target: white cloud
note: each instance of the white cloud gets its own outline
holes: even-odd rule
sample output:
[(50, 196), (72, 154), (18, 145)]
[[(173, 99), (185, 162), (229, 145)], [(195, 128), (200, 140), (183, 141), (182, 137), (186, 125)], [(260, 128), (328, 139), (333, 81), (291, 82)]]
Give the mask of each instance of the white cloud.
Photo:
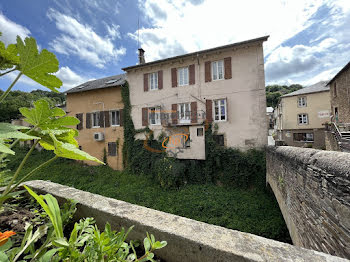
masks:
[(92, 80), (79, 75), (73, 71), (67, 66), (64, 66), (63, 68), (62, 66), (56, 74), (57, 77), (60, 78), (63, 83), (63, 85), (60, 89), (61, 92), (79, 85), (87, 81)]
[(342, 68), (339, 67), (335, 68), (323, 71), (309, 79), (304, 80), (306, 81), (302, 81), (299, 83), (305, 86), (311, 85), (317, 83), (321, 81), (328, 81), (332, 79), (335, 75), (335, 74)]
[(114, 39), (119, 38), (120, 40), (121, 36), (119, 30), (120, 26), (119, 25), (111, 24), (112, 25), (105, 24), (106, 26), (107, 31), (109, 36), (114, 40)]
[[(39, 88), (42, 87), (42, 86), (35, 81), (28, 77), (24, 75), (22, 75), (19, 79), (16, 84), (20, 83), (23, 84)], [(14, 71), (14, 72), (9, 73), (4, 76), (6, 78), (12, 81), (17, 77), (19, 73), (18, 71)], [(15, 86), (16, 88), (16, 85)]]
[(14, 22), (10, 20), (1, 13), (0, 14), (0, 31), (2, 32), (2, 36), (0, 36), (0, 40), (4, 42), (7, 45), (11, 43), (15, 43), (17, 35), (18, 35), (23, 39), (29, 35), (30, 31), (25, 27)]
[(59, 53), (67, 55), (74, 55), (87, 62), (99, 68), (103, 68), (106, 64), (111, 62), (114, 63), (118, 61), (121, 56), (125, 55), (126, 51), (125, 47), (116, 48), (112, 41), (116, 37), (118, 37), (118, 26), (114, 25), (110, 26), (109, 33), (105, 38), (99, 35), (88, 25), (82, 24), (72, 17), (61, 13), (53, 9), (50, 9), (47, 14), (50, 19), (55, 21), (57, 28), (63, 33), (58, 37), (57, 37), (51, 42), (49, 44), (52, 49)]
[[(309, 20), (316, 11), (326, 0), (298, 1), (270, 0), (271, 1), (250, 0), (240, 1), (239, 4), (235, 1), (212, 0), (202, 1), (189, 1), (149, 0), (143, 1), (139, 0), (140, 9), (143, 10), (147, 18), (152, 22), (152, 27), (140, 28), (140, 40), (146, 52), (146, 57), (148, 61), (166, 57), (183, 52), (190, 52), (202, 49), (213, 47), (270, 34), (271, 36), (266, 44), (265, 52), (269, 53), (285, 40), (293, 36), (304, 29), (310, 24)], [(137, 32), (133, 32), (133, 38), (137, 40)]]

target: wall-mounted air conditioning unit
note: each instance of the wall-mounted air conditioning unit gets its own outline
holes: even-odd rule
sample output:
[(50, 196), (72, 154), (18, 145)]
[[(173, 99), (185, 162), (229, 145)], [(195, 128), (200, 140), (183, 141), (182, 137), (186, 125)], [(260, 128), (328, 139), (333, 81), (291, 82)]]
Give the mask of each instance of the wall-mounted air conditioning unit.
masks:
[(94, 140), (97, 141), (103, 141), (104, 139), (104, 133), (100, 132), (96, 132), (95, 134), (94, 132)]

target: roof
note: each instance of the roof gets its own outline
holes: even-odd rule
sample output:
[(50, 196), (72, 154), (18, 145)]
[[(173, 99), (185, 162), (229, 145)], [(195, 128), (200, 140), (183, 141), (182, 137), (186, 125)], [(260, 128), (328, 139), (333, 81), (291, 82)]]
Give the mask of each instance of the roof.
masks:
[(121, 68), (125, 71), (127, 71), (136, 68), (143, 67), (163, 62), (171, 60), (173, 60), (190, 56), (202, 54), (223, 49), (241, 46), (241, 45), (245, 45), (251, 43), (265, 41), (270, 37), (268, 35), (262, 37), (244, 41), (231, 44), (203, 50), (185, 54), (164, 59), (154, 61), (142, 64), (140, 64), (123, 68)]
[(74, 93), (87, 91), (99, 89), (112, 87), (119, 86), (125, 83), (126, 79), (126, 74), (119, 74), (121, 75), (116, 75), (104, 78), (89, 81), (82, 84), (66, 91), (65, 93)]
[(329, 85), (343, 72), (349, 68), (350, 68), (350, 60), (335, 76), (328, 82), (328, 86)]
[(295, 96), (300, 95), (314, 93), (327, 91), (331, 90), (330, 89), (328, 85), (327, 87), (328, 81), (321, 81), (317, 83), (303, 88), (285, 95), (281, 96), (282, 98), (285, 97)]

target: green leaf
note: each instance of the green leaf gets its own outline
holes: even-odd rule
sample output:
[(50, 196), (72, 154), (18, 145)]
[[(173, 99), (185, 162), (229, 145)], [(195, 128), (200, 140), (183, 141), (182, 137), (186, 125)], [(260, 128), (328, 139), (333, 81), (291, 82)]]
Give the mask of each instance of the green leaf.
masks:
[(15, 152), (8, 147), (5, 143), (4, 140), (0, 139), (0, 152), (7, 154), (15, 155)]
[(156, 241), (153, 246), (154, 249), (160, 249), (166, 246), (167, 244), (167, 242), (165, 241), (160, 241), (162, 242)]
[(144, 241), (144, 248), (146, 252), (150, 251), (150, 246), (151, 248), (150, 242), (148, 238), (145, 238)]
[(0, 70), (11, 68), (16, 65), (18, 65), (20, 60), (19, 59), (18, 52), (17, 48), (15, 44), (11, 44), (6, 47), (8, 48), (6, 48), (4, 43), (0, 41)]
[(0, 252), (0, 261), (4, 262), (8, 262), (9, 260), (7, 256), (4, 252)]
[(56, 252), (60, 251), (62, 249), (60, 248), (54, 248), (56, 249), (52, 249), (48, 251), (40, 258), (39, 262), (50, 262), (52, 257), (56, 254)]
[(26, 129), (19, 126), (12, 125), (8, 123), (0, 123), (0, 139), (18, 138), (19, 139), (25, 140), (40, 139), (40, 137), (39, 137), (28, 135), (16, 130), (24, 129)]
[(60, 238), (56, 239), (52, 241), (55, 246), (62, 247), (69, 247), (69, 244), (65, 238)]
[(44, 48), (39, 54), (35, 38), (29, 37), (25, 38), (24, 43), (21, 38), (17, 35), (17, 46), (18, 52), (20, 56), (20, 71), (27, 76), (42, 85), (48, 88), (53, 91), (58, 92), (55, 88), (60, 88), (62, 85), (62, 81), (58, 78), (51, 73), (56, 73), (59, 69), (59, 64), (57, 59), (55, 55)]
[(24, 120), (34, 126), (42, 127), (45, 123), (49, 122), (52, 115), (52, 111), (50, 108), (49, 104), (46, 100), (42, 99), (40, 99), (35, 102), (34, 103), (34, 108), (28, 109), (30, 108), (23, 107), (19, 109), (19, 110), (24, 117), (26, 117)]
[(53, 109), (53, 116), (62, 117), (60, 116), (65, 116), (66, 114), (66, 113), (63, 109), (56, 107)]
[(12, 247), (12, 243), (11, 239), (8, 239), (8, 240), (4, 245), (0, 246), (0, 252), (4, 252), (11, 248)]

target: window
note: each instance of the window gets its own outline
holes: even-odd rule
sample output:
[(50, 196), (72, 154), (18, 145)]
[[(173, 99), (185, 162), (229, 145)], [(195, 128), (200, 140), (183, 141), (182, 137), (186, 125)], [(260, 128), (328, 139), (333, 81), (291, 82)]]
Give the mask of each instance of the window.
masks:
[(306, 107), (307, 105), (307, 98), (305, 97), (298, 97), (298, 107)]
[(185, 141), (185, 136), (182, 136), (182, 140), (183, 148), (190, 148), (190, 135), (188, 135), (188, 139), (186, 140)]
[(110, 111), (111, 125), (112, 126), (120, 126), (120, 111), (118, 110), (112, 110), (114, 111)]
[(160, 125), (161, 121), (160, 120), (160, 108), (158, 107), (151, 107), (148, 109), (149, 115), (149, 119), (150, 125)]
[(298, 114), (298, 123), (299, 125), (304, 124), (308, 124), (308, 115), (306, 114)]
[(227, 117), (226, 118), (227, 112), (226, 103), (226, 99), (221, 99), (217, 100), (214, 100), (214, 120), (217, 121), (226, 121)]
[(100, 127), (99, 124), (99, 122), (100, 112), (94, 112), (91, 114), (92, 118), (92, 127)]
[(220, 80), (224, 78), (224, 73), (223, 60), (218, 61), (212, 62), (212, 79), (215, 80)]
[(157, 90), (158, 88), (158, 73), (156, 72), (154, 73), (150, 73), (149, 76), (149, 84), (150, 90)]
[(116, 142), (109, 142), (108, 145), (108, 155), (111, 156), (117, 156), (117, 149)]
[(314, 134), (312, 133), (294, 133), (293, 135), (294, 141), (303, 142), (313, 142), (314, 140)]
[(179, 68), (178, 71), (178, 80), (179, 86), (181, 86), (188, 85), (189, 83), (189, 72), (188, 67), (183, 67), (185, 68)]
[(334, 82), (334, 97), (338, 96), (337, 95), (337, 89), (336, 82)]
[(224, 146), (224, 135), (213, 135), (213, 138), (217, 145), (222, 146)]
[(203, 136), (203, 132), (204, 134), (203, 129), (203, 128), (197, 128), (197, 136)]
[(178, 105), (179, 121), (181, 123), (190, 123), (191, 118), (191, 108), (190, 103), (183, 103)]

